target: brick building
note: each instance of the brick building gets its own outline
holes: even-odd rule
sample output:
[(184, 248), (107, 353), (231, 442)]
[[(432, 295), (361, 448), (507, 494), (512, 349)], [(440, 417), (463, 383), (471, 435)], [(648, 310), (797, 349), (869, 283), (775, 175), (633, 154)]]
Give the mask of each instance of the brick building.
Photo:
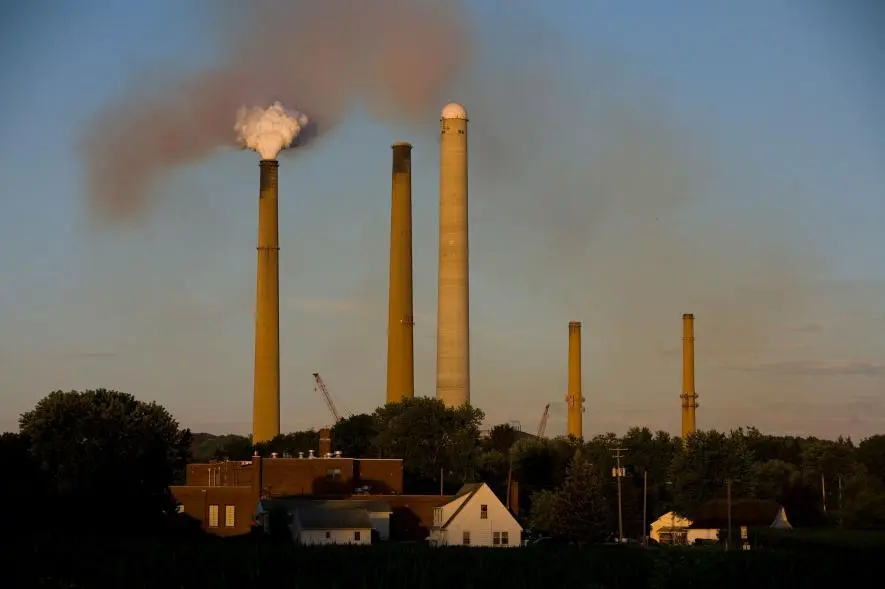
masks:
[(401, 459), (371, 459), (346, 457), (330, 451), (327, 432), (321, 432), (319, 453), (296, 457), (254, 457), (249, 461), (229, 461), (188, 465), (185, 485), (171, 487), (171, 492), (180, 504), (179, 511), (201, 522), (203, 529), (211, 533), (226, 536), (248, 533), (255, 523), (255, 517), (261, 500), (296, 497), (328, 501), (354, 499), (383, 501), (390, 505), (392, 512), (390, 526), (392, 539), (420, 539), (426, 537), (433, 522), (433, 508), (450, 500), (448, 496), (403, 496), (403, 465)]

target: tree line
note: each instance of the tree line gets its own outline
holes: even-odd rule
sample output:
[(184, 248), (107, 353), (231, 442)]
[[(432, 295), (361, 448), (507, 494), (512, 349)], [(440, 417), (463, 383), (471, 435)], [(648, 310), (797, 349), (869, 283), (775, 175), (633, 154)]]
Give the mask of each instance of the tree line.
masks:
[[(409, 493), (438, 493), (441, 485), (448, 494), (465, 482), (485, 481), (506, 501), (508, 479), (518, 483), (520, 511), (534, 528), (554, 530), (561, 535), (591, 537), (602, 529), (613, 530), (612, 515), (617, 512), (615, 448), (621, 456), (621, 502), (625, 535), (636, 537), (643, 535), (643, 506), (647, 507), (647, 522), (668, 511), (690, 514), (702, 502), (725, 496), (727, 480), (731, 480), (733, 498), (772, 498), (783, 505), (793, 526), (833, 525), (848, 528), (885, 528), (885, 435), (872, 436), (856, 444), (850, 439), (829, 440), (764, 434), (751, 427), (726, 432), (702, 431), (683, 439), (637, 426), (621, 437), (611, 432), (583, 441), (565, 437), (538, 439), (503, 423), (482, 434), (483, 411), (473, 407), (447, 408), (435, 398), (413, 398), (341, 420), (332, 426), (332, 448), (352, 457), (395, 457), (404, 459), (405, 490)], [(167, 487), (183, 481), (186, 462), (250, 459), (253, 453), (291, 455), (318, 449), (318, 431), (284, 433), (268, 443), (253, 445), (247, 436), (191, 434), (162, 406), (137, 400), (128, 393), (99, 389), (51, 393), (19, 419), (19, 432), (0, 435), (0, 456), (5, 467), (4, 502), (47, 500), (57, 508), (45, 511), (48, 518), (79, 526), (114, 525), (131, 526), (136, 519), (142, 528), (172, 518), (176, 507)], [(35, 514), (21, 510), (14, 515), (33, 519)], [(119, 507), (127, 517), (107, 517)], [(66, 503), (72, 505), (64, 518), (57, 518)]]
[[(331, 427), (333, 448), (353, 457), (404, 457), (405, 490), (412, 493), (439, 492), (441, 482), (449, 493), (465, 482), (484, 480), (506, 501), (508, 479), (518, 483), (520, 507), (536, 527), (550, 527), (548, 507), (532, 509), (534, 504), (549, 506), (565, 482), (576, 453), (582, 458), (581, 481), (595, 480), (607, 505), (603, 515), (609, 519), (617, 510), (615, 449), (620, 449), (621, 501), (625, 534), (634, 537), (643, 536), (643, 513), (647, 523), (669, 511), (689, 515), (703, 502), (724, 497), (730, 479), (733, 498), (773, 499), (783, 505), (793, 526), (831, 525), (854, 529), (885, 529), (885, 435), (875, 435), (857, 443), (842, 437), (835, 440), (765, 434), (752, 427), (738, 428), (729, 432), (699, 431), (684, 440), (665, 432), (636, 426), (623, 435), (608, 432), (583, 441), (565, 437), (539, 439), (504, 423), (480, 435), (483, 411), (469, 407), (448, 409), (435, 399), (415, 398), (343, 419)], [(195, 434), (194, 460), (247, 459), (254, 451), (296, 455), (318, 447), (318, 432), (311, 430), (280, 435), (269, 443), (253, 447), (247, 437)]]

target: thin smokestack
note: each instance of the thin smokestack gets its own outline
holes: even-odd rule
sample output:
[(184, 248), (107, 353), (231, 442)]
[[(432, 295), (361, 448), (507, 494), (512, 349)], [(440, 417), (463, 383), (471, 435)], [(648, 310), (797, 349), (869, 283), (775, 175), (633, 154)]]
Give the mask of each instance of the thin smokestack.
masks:
[(408, 143), (397, 143), (392, 146), (391, 230), (390, 239), (389, 296), (387, 388), (387, 403), (397, 402), (414, 396), (413, 297), (412, 254), (411, 156), (412, 145)]
[(579, 439), (583, 438), (583, 423), (584, 401), (582, 394), (582, 357), (581, 334), (581, 322), (571, 321), (569, 325), (568, 374), (568, 392), (566, 398), (568, 410), (567, 415), (567, 434)]
[(696, 420), (697, 396), (695, 388), (694, 343), (694, 314), (683, 314), (683, 382), (681, 398), (682, 406), (681, 433), (683, 440), (696, 431)]
[(253, 443), (268, 442), (280, 433), (280, 370), (279, 347), (279, 268), (278, 259), (279, 251), (278, 228), (278, 160), (261, 159), (260, 164), (260, 185), (258, 219), (257, 280), (255, 322), (255, 363), (254, 368)]
[(437, 342), (437, 396), (448, 408), (470, 403), (469, 299), (468, 188), (468, 116), (463, 106), (450, 102), (442, 110), (440, 121), (441, 136), (440, 155), (439, 252)]

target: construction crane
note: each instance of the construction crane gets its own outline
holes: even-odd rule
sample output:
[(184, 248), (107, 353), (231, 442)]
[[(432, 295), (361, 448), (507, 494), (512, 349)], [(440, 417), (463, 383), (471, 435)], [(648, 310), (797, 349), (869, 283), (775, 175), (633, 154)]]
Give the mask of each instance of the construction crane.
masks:
[(313, 373), (313, 376), (316, 382), (315, 390), (318, 390), (322, 395), (335, 421), (336, 422), (341, 421), (341, 417), (338, 412), (328, 391), (326, 386), (319, 373)]
[(550, 404), (546, 404), (538, 429), (537, 434), (537, 438), (543, 438), (544, 436), (547, 424), (549, 413)]

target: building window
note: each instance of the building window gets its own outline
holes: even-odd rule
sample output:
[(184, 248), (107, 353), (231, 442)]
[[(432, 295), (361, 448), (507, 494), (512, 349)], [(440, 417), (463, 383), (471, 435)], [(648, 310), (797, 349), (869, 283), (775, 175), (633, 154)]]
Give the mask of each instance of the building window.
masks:
[(471, 540), (470, 531), (465, 530), (467, 531), (463, 531), (462, 542), (463, 545), (469, 545), (471, 544)]
[(359, 542), (361, 539), (361, 532), (359, 531), (354, 531), (354, 541)]
[(331, 537), (331, 533), (328, 531), (325, 532), (325, 537), (326, 539), (330, 539)]
[(341, 468), (331, 468), (326, 470), (326, 480), (341, 480)]
[(209, 519), (208, 526), (211, 528), (217, 528), (219, 524), (219, 505), (209, 505)]
[(235, 527), (236, 516), (236, 512), (235, 505), (225, 505), (225, 527), (231, 528)]
[(500, 546), (501, 544), (501, 532), (493, 532), (493, 545), (496, 546)]
[(480, 519), (488, 519), (488, 506), (486, 505), (481, 505), (481, 508)]
[(509, 545), (509, 532), (505, 531), (504, 531), (502, 532), (501, 533), (501, 545), (505, 546)]

